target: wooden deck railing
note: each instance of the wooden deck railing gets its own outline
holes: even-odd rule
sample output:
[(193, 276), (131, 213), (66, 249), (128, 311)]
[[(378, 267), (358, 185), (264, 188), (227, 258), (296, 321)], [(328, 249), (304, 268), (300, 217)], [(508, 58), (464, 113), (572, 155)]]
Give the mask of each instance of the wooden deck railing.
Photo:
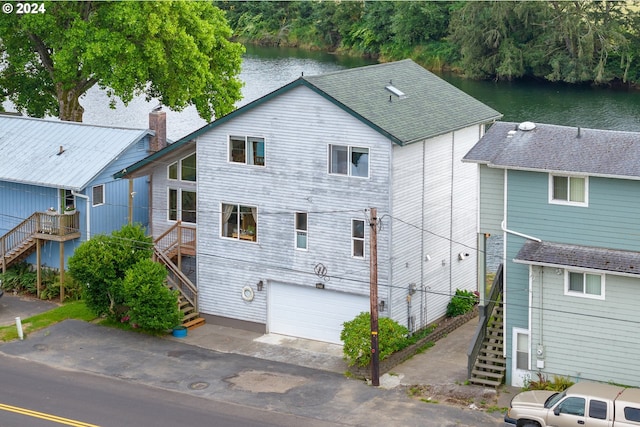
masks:
[(155, 246), (154, 251), (155, 260), (166, 266), (168, 272), (167, 279), (172, 288), (178, 289), (185, 299), (198, 311), (198, 306), (197, 289), (184, 273), (178, 269), (176, 265), (170, 260), (168, 256), (160, 251)]
[(158, 249), (165, 254), (188, 255), (196, 256), (196, 230), (195, 226), (185, 225), (179, 220), (176, 224), (167, 230), (157, 238), (155, 240), (155, 244)]
[(0, 237), (0, 256), (2, 256), (2, 265), (3, 271), (6, 271), (6, 266), (7, 258), (15, 251), (22, 247), (27, 240), (36, 237), (47, 240), (65, 241), (65, 237), (78, 237), (79, 233), (79, 213), (67, 214), (62, 214), (47, 212), (36, 212), (15, 227), (4, 235)]
[[(181, 255), (187, 255), (196, 256), (196, 227), (191, 225), (185, 226), (179, 221), (154, 240), (154, 259), (166, 266), (168, 273), (167, 280), (172, 287), (178, 289), (185, 299), (198, 311), (198, 307), (197, 288), (181, 270)], [(172, 260), (173, 256), (177, 256), (178, 264), (176, 265)]]
[(485, 305), (480, 308), (479, 315), (480, 317), (478, 325), (467, 354), (468, 358), (468, 373), (467, 378), (471, 378), (471, 373), (477, 357), (486, 335), (486, 331), (488, 322), (495, 306), (502, 299), (503, 285), (503, 266), (501, 263), (500, 265), (494, 279), (488, 295), (485, 298)]

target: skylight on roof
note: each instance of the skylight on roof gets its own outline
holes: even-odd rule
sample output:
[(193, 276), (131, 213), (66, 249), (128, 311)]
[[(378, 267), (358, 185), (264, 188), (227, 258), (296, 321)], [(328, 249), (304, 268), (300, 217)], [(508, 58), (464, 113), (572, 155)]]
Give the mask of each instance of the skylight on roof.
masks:
[(385, 88), (392, 93), (397, 96), (401, 99), (403, 99), (407, 97), (404, 92), (403, 92), (391, 84), (390, 84), (385, 87)]

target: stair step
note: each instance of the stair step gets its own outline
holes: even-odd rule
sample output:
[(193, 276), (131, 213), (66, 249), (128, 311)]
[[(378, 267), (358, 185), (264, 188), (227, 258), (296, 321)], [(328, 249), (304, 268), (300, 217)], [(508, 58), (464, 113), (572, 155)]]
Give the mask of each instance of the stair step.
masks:
[(472, 384), (490, 386), (497, 387), (501, 385), (503, 383), (500, 381), (493, 380), (481, 378), (473, 378), (473, 377), (468, 381)]
[(505, 359), (496, 355), (479, 355), (477, 358), (477, 362), (483, 363), (494, 364), (498, 364), (502, 365), (506, 364), (506, 363)]
[(195, 312), (192, 312), (184, 314), (183, 321), (183, 323), (191, 320), (198, 317), (199, 315), (199, 313)]
[(487, 371), (485, 371), (473, 369), (472, 371), (472, 375), (474, 375), (477, 377), (484, 377), (501, 379), (504, 375), (503, 373), (499, 373)]
[(481, 363), (476, 362), (476, 363), (473, 368), (478, 368), (487, 370), (491, 370), (504, 373), (505, 369), (506, 371), (506, 366), (502, 365), (497, 365)]
[(484, 348), (481, 348), (480, 351), (481, 355), (482, 354), (494, 355), (501, 356), (502, 358), (503, 352), (502, 350), (496, 350)]
[(185, 326), (188, 330), (194, 329), (205, 324), (205, 319), (201, 317), (199, 317), (194, 319), (187, 322), (183, 322), (183, 326)]
[(502, 351), (504, 345), (502, 341), (496, 341), (492, 342), (485, 339), (483, 343), (483, 347), (485, 348), (492, 349), (497, 350), (495, 349)]

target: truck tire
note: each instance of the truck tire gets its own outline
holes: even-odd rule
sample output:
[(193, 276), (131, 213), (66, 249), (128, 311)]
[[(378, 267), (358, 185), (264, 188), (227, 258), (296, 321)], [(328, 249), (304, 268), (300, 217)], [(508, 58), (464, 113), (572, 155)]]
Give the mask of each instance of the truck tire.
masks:
[(537, 422), (533, 421), (525, 421), (521, 424), (519, 424), (519, 427), (540, 427), (540, 426)]

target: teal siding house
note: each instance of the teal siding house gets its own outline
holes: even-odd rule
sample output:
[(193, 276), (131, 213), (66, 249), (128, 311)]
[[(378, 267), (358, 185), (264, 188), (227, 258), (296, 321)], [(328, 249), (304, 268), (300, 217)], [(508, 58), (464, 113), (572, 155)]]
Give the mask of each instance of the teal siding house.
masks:
[(11, 115), (0, 115), (0, 238), (1, 272), (5, 271), (13, 264), (22, 261), (35, 265), (64, 269), (68, 258), (79, 244), (98, 234), (109, 233), (130, 222), (148, 224), (149, 184), (147, 179), (115, 180), (112, 175), (126, 166), (149, 155), (151, 145), (158, 135), (149, 129), (131, 129), (89, 125), (80, 123), (37, 119)]
[(640, 341), (638, 307), (640, 298), (640, 133), (589, 129), (544, 124), (499, 122), (493, 125), (462, 160), (478, 164), (479, 174), (480, 234), (501, 236), (504, 244), (503, 260), (504, 346), (503, 356), (506, 360), (506, 383), (516, 386), (523, 385), (530, 378), (536, 379), (539, 373), (550, 379), (555, 375), (569, 377), (572, 381), (589, 380), (640, 386)]

